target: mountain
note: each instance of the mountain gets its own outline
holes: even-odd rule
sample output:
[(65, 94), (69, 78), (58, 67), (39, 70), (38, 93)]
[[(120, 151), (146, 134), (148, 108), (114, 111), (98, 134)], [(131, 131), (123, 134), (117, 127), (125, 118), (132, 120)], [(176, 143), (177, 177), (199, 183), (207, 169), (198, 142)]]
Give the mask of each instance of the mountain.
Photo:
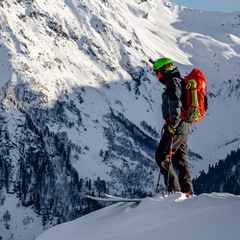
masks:
[(215, 164), (239, 147), (239, 102), (240, 14), (201, 11), (184, 8), (163, 0), (135, 1), (92, 0), (92, 2), (72, 0), (46, 2), (30, 0), (3, 1), (0, 4), (0, 57), (1, 86), (0, 99), (0, 209), (0, 235), (7, 239), (32, 240), (42, 232), (54, 225), (72, 220), (103, 206), (101, 205), (91, 206), (85, 198), (85, 193), (98, 195), (104, 192), (130, 197), (152, 196), (155, 192), (155, 186), (159, 172), (154, 156), (163, 123), (161, 116), (161, 95), (164, 88), (155, 77), (148, 59), (165, 56), (172, 59), (183, 75), (195, 67), (202, 69), (207, 77), (209, 96), (209, 108), (208, 115), (204, 121), (195, 125), (189, 139), (189, 159), (193, 178), (199, 176), (202, 171), (207, 171), (209, 166)]

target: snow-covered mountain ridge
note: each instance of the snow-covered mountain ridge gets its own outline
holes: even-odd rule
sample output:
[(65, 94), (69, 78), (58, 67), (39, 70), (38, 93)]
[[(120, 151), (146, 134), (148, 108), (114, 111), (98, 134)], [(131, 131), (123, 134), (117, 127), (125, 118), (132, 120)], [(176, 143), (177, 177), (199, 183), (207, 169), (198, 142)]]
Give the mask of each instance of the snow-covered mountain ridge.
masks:
[[(39, 225), (37, 214), (42, 214), (44, 227), (73, 219), (87, 212), (87, 204), (84, 196), (86, 192), (108, 190), (122, 194), (131, 195), (132, 193), (147, 194), (153, 193), (158, 173), (158, 169), (154, 160), (154, 154), (159, 138), (159, 131), (163, 124), (160, 107), (163, 86), (158, 83), (147, 60), (165, 56), (172, 58), (183, 75), (194, 67), (202, 69), (207, 76), (209, 93), (209, 108), (208, 115), (204, 121), (194, 126), (194, 130), (189, 140), (189, 156), (194, 178), (202, 169), (207, 170), (209, 164), (213, 164), (239, 146), (239, 86), (240, 18), (239, 13), (214, 13), (185, 9), (166, 1), (157, 0), (147, 1), (125, 1), (117, 2), (110, 0), (80, 2), (75, 0), (55, 1), (19, 1), (1, 1), (0, 43), (1, 101), (0, 163), (1, 219), (9, 213), (12, 218), (5, 217), (0, 229), (2, 235), (20, 240), (33, 239), (35, 232), (29, 233), (35, 226)], [(14, 218), (18, 211), (24, 212), (34, 220), (23, 221), (24, 217)]]
[(198, 196), (187, 199), (182, 196), (178, 193), (164, 198), (160, 196), (152, 198), (146, 198), (137, 206), (130, 203), (126, 204), (118, 203), (82, 217), (73, 221), (54, 227), (40, 236), (35, 240), (52, 240), (56, 239), (61, 240), (67, 239), (72, 240), (79, 239), (83, 240), (88, 239), (113, 239), (120, 240), (122, 239), (129, 240), (133, 239), (142, 240), (148, 239), (153, 240), (157, 238), (173, 240), (178, 239), (193, 240), (211, 239), (224, 240), (229, 238), (234, 239), (239, 237), (238, 224), (240, 217), (237, 213), (240, 207), (239, 202), (239, 196), (230, 195), (225, 193), (219, 194), (214, 193), (210, 194), (202, 194)]

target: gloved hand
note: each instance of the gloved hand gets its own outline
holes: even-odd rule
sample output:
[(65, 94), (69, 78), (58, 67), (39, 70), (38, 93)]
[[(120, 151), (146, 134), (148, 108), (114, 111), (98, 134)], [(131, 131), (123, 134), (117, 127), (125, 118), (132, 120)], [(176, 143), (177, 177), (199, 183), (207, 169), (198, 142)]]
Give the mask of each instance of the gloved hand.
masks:
[(168, 131), (172, 134), (174, 135), (176, 131), (176, 126), (175, 126), (171, 124), (169, 124), (168, 127)]

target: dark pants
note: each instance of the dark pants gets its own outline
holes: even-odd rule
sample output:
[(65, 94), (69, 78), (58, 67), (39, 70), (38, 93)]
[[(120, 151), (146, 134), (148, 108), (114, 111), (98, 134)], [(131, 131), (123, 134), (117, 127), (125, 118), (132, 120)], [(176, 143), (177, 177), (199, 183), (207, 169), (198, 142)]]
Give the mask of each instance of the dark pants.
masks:
[(180, 135), (174, 135), (173, 148), (174, 153), (172, 156), (172, 164), (170, 164), (169, 159), (169, 155), (171, 139), (172, 135), (167, 131), (165, 131), (161, 139), (155, 155), (156, 162), (160, 168), (160, 170), (164, 177), (165, 185), (166, 183), (167, 192), (181, 191), (182, 192), (193, 192), (193, 188), (192, 183), (189, 166), (187, 158), (187, 144), (188, 134)]

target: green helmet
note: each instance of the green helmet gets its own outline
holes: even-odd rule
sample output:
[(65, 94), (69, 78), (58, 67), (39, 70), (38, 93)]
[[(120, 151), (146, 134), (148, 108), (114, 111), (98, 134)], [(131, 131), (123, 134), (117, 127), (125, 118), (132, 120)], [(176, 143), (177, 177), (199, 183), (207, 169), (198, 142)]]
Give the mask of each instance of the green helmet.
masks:
[[(162, 68), (162, 69), (166, 71), (170, 71), (174, 69), (174, 65), (172, 60), (168, 58), (161, 58), (157, 60), (156, 60), (153, 65), (153, 70), (155, 71)], [(163, 67), (166, 65), (166, 68)]]

